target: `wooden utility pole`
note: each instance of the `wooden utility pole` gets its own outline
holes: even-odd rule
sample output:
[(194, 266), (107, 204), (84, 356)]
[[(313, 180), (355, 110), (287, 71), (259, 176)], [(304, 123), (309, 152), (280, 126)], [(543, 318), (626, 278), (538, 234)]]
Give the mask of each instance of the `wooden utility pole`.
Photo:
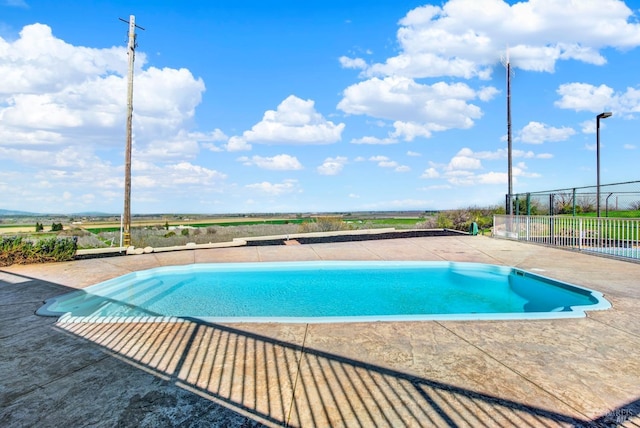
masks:
[(128, 80), (127, 103), (126, 137), (125, 160), (125, 170), (123, 228), (123, 239), (122, 246), (127, 247), (131, 245), (131, 236), (130, 232), (131, 226), (131, 208), (130, 204), (131, 194), (131, 163), (132, 141), (132, 125), (133, 103), (133, 83), (134, 71), (135, 49), (137, 47), (135, 31), (136, 27), (145, 30), (135, 24), (135, 16), (131, 14), (129, 21), (119, 18), (120, 20), (129, 24), (127, 54), (128, 52)]

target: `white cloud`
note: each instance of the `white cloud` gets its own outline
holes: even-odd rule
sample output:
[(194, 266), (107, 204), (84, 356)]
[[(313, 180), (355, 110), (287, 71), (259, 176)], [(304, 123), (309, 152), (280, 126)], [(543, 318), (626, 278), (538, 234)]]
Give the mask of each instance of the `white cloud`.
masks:
[(449, 171), (466, 170), (473, 170), (483, 168), (480, 160), (472, 157), (458, 154), (451, 159), (446, 169)]
[(388, 158), (387, 156), (378, 155), (376, 156), (369, 157), (369, 161), (376, 162), (379, 167), (384, 168), (391, 168), (398, 172), (407, 172), (412, 169), (408, 166), (399, 164), (399, 163)]
[[(385, 139), (370, 137), (354, 139), (354, 143), (377, 144), (431, 137), (433, 133), (453, 129), (469, 129), (482, 115), (482, 110), (471, 100), (490, 101), (500, 92), (490, 85), (476, 90), (462, 83), (440, 82), (430, 85), (419, 83), (413, 79), (442, 77), (470, 79), (489, 79), (494, 68), (505, 54), (505, 43), (509, 43), (509, 61), (513, 67), (531, 71), (554, 72), (557, 61), (572, 60), (600, 66), (607, 62), (601, 51), (608, 48), (630, 49), (640, 45), (640, 25), (634, 17), (632, 10), (619, 0), (603, 0), (599, 2), (572, 2), (570, 7), (557, 0), (531, 0), (510, 5), (502, 0), (449, 0), (441, 6), (425, 5), (411, 10), (400, 20), (397, 35), (399, 53), (383, 62), (368, 64), (363, 58), (342, 56), (339, 60), (344, 68), (360, 69), (364, 81), (347, 87), (337, 107), (348, 114), (363, 115), (393, 121), (394, 130)], [(600, 111), (606, 106), (629, 112), (640, 112), (640, 90), (630, 89), (613, 99), (613, 91), (605, 85), (597, 88), (590, 85), (574, 83), (561, 86), (558, 91), (562, 98), (555, 106), (579, 110)], [(568, 139), (569, 128), (546, 129), (546, 138)], [(540, 136), (527, 133), (523, 137), (539, 141)]]
[(632, 144), (624, 144), (623, 147), (626, 150), (634, 150), (638, 147), (636, 145)]
[(340, 56), (339, 61), (343, 68), (354, 69), (363, 69), (367, 67), (367, 66), (366, 62), (362, 59), (361, 58), (357, 58), (353, 59), (345, 56)]
[(231, 151), (244, 151), (251, 150), (252, 146), (245, 141), (242, 137), (233, 136), (229, 138), (229, 140), (225, 146), (226, 150)]
[(291, 94), (277, 106), (277, 110), (269, 110), (264, 113), (262, 120), (246, 131), (240, 136), (232, 136), (227, 145), (227, 149), (231, 151), (238, 150), (246, 150), (251, 148), (250, 143), (259, 144), (307, 145), (314, 144), (330, 144), (340, 141), (345, 125), (344, 123), (336, 124), (327, 120), (314, 109), (314, 101), (301, 99)]
[(255, 190), (275, 196), (279, 195), (292, 193), (300, 191), (297, 180), (293, 179), (288, 179), (290, 180), (285, 180), (281, 183), (273, 183), (265, 181), (258, 183), (251, 184), (244, 186), (250, 189)]
[(359, 138), (350, 140), (352, 144), (360, 144), (383, 145), (394, 144), (399, 143), (397, 139), (386, 137), (388, 138), (381, 138), (370, 136), (367, 136)]
[(512, 169), (512, 173), (514, 177), (520, 177), (537, 178), (541, 177), (541, 175), (537, 173), (533, 173), (527, 172), (528, 168), (524, 162), (518, 162)]
[(198, 154), (201, 146), (216, 152), (217, 147), (209, 142), (214, 141), (223, 141), (228, 138), (218, 129), (210, 133), (190, 132), (183, 130), (179, 130), (176, 135), (151, 141), (146, 145), (139, 149), (134, 147), (133, 152), (133, 156), (145, 159), (194, 159)]
[(322, 175), (336, 175), (340, 173), (343, 169), (348, 160), (346, 157), (337, 156), (339, 157), (332, 158), (330, 157), (325, 159), (321, 166), (317, 166), (317, 172)]
[(250, 158), (245, 156), (237, 159), (245, 165), (250, 166), (254, 165), (260, 168), (270, 170), (299, 170), (303, 169), (303, 166), (295, 156), (285, 154), (282, 154), (271, 157), (254, 156)]
[(489, 86), (490, 87), (483, 87), (479, 90), (477, 92), (478, 99), (479, 99), (486, 102), (490, 101), (497, 96), (500, 92), (497, 88)]
[(434, 178), (439, 178), (440, 176), (440, 174), (435, 168), (431, 167), (427, 169), (426, 169), (420, 177), (421, 178), (431, 179)]
[(612, 110), (615, 115), (622, 115), (640, 113), (640, 89), (629, 87), (623, 92), (616, 93), (613, 89), (606, 85), (595, 86), (587, 83), (568, 83), (560, 86), (556, 92), (562, 97), (553, 104), (560, 108), (569, 109), (577, 111), (588, 111), (594, 114), (593, 131), (589, 132), (592, 126), (583, 124), (584, 133), (590, 133), (595, 132), (595, 115), (607, 110)]
[[(57, 211), (78, 209), (88, 202), (97, 210), (111, 210), (112, 204), (122, 198), (125, 133), (127, 74), (127, 52), (124, 46), (104, 49), (75, 46), (56, 37), (48, 25), (35, 24), (24, 26), (15, 40), (0, 39), (0, 124), (0, 161), (20, 167), (24, 178), (11, 180), (17, 192), (5, 194), (6, 204), (20, 204), (40, 210)], [(132, 178), (136, 205), (159, 199), (154, 193), (161, 189), (164, 200), (184, 197), (188, 189), (204, 185), (215, 190), (226, 178), (225, 174), (192, 162), (199, 153), (201, 147), (228, 140), (221, 130), (192, 132), (193, 118), (205, 88), (204, 82), (185, 69), (146, 67), (146, 54), (138, 50), (136, 56), (134, 86), (133, 147)], [(64, 189), (71, 197), (65, 200), (62, 191), (44, 195), (38, 191), (45, 189)], [(31, 191), (27, 188), (35, 184), (38, 190)]]
[(185, 192), (189, 186), (209, 186), (217, 184), (226, 179), (226, 175), (215, 170), (204, 167), (187, 162), (180, 162), (171, 164), (163, 165), (141, 162), (135, 162), (132, 166), (132, 187), (154, 189), (154, 188), (169, 189), (180, 189)]
[(591, 120), (584, 121), (580, 123), (581, 131), (582, 133), (589, 134), (595, 134), (596, 132), (596, 122), (595, 118)]
[(413, 141), (417, 137), (430, 138), (432, 134), (432, 130), (442, 130), (432, 124), (422, 124), (414, 122), (408, 122), (396, 121), (393, 125), (395, 129), (391, 134), (395, 139), (397, 137), (402, 138), (406, 141)]
[[(431, 85), (421, 84), (405, 77), (394, 76), (382, 79), (374, 78), (350, 86), (343, 91), (343, 97), (337, 108), (349, 114), (370, 116), (394, 121), (395, 130), (389, 137), (393, 139), (401, 137), (409, 142), (418, 136), (429, 137), (433, 131), (442, 131), (454, 128), (466, 129), (472, 126), (475, 120), (483, 116), (480, 108), (468, 101), (478, 98), (478, 93), (466, 84), (439, 82)], [(485, 89), (482, 96), (486, 95)]]
[(386, 156), (381, 155), (377, 155), (375, 156), (371, 156), (368, 160), (375, 162), (382, 162), (387, 161), (390, 159)]
[[(462, 148), (457, 154), (457, 156), (461, 156), (470, 157), (483, 160), (493, 160), (506, 159), (508, 156), (508, 149), (498, 149), (495, 151), (483, 151), (475, 152), (469, 148)], [(528, 158), (526, 159), (547, 157), (547, 154), (537, 154), (530, 150), (526, 151), (517, 149), (512, 149), (512, 158)]]
[(604, 84), (597, 87), (593, 85), (582, 83), (570, 83), (561, 85), (556, 92), (562, 97), (553, 104), (560, 108), (569, 109), (580, 111), (601, 112), (607, 106), (611, 105), (614, 90)]
[[(125, 48), (96, 49), (70, 45), (54, 36), (49, 26), (34, 23), (23, 28), (18, 39), (10, 42), (0, 38), (0, 96), (0, 107), (0, 135), (10, 136), (0, 142), (3, 146), (15, 146), (26, 141), (37, 142), (52, 136), (47, 142), (62, 146), (81, 140), (84, 146), (99, 147), (120, 146), (124, 143), (123, 124), (126, 112), (127, 56)], [(186, 69), (171, 69), (143, 68), (146, 61), (144, 53), (137, 53), (134, 104), (135, 113), (133, 127), (137, 145), (141, 148), (153, 142), (176, 139), (190, 120), (205, 88), (201, 79), (197, 79)]]
[(214, 170), (187, 162), (181, 162), (162, 169), (165, 176), (162, 180), (162, 185), (179, 186), (185, 184), (189, 184), (210, 185), (226, 178), (226, 175)]
[[(28, 94), (47, 93), (57, 93), (72, 85), (91, 81), (90, 77), (106, 78), (111, 74), (126, 76), (127, 68), (127, 56), (125, 47), (99, 49), (73, 46), (53, 36), (50, 26), (40, 24), (34, 24), (23, 27), (17, 40), (10, 42), (0, 38), (0, 71), (4, 77), (0, 81), (0, 94), (24, 93)], [(143, 52), (136, 56), (139, 68), (147, 61)]]
[(510, 44), (510, 59), (513, 66), (527, 70), (554, 72), (556, 61), (573, 60), (598, 65), (607, 62), (599, 51), (607, 47), (622, 49), (632, 48), (640, 44), (640, 26), (634, 19), (632, 10), (619, 0), (585, 1), (568, 4), (554, 0), (531, 0), (510, 5), (502, 0), (449, 0), (441, 7), (430, 5), (418, 7), (410, 11), (400, 20), (397, 35), (400, 51), (397, 56), (389, 58), (384, 63), (376, 63), (363, 67), (364, 60), (357, 58), (348, 58), (347, 64), (362, 69), (365, 76), (401, 76), (413, 78), (448, 76), (464, 78), (487, 78), (505, 50), (505, 42)]
[(519, 131), (515, 139), (517, 141), (522, 141), (523, 143), (540, 144), (550, 141), (550, 142), (565, 141), (575, 134), (575, 130), (568, 127), (556, 128), (539, 122), (531, 121), (523, 129)]
[(479, 174), (477, 177), (477, 184), (503, 184), (507, 183), (508, 179), (507, 173), (501, 172), (490, 172), (483, 174)]
[[(481, 160), (493, 161), (507, 159), (507, 149), (499, 149), (493, 152), (485, 151), (477, 152), (465, 147), (458, 151), (454, 157), (445, 165), (439, 165), (432, 162), (430, 167), (425, 170), (420, 177), (426, 179), (444, 179), (454, 186), (470, 186), (484, 184), (501, 184), (507, 182), (507, 176), (506, 172), (498, 172), (494, 171), (482, 172), (485, 169), (482, 164)], [(513, 150), (512, 155), (514, 159), (520, 158), (529, 159), (533, 158), (544, 159), (552, 157), (552, 155), (546, 154), (536, 154), (531, 151)], [(527, 173), (527, 168), (524, 162), (520, 162), (512, 168), (513, 177), (524, 176), (537, 179), (540, 175), (536, 173)]]
[(422, 187), (417, 190), (421, 190), (424, 191), (435, 190), (442, 190), (451, 189), (452, 187), (451, 185), (447, 184), (441, 184), (437, 185), (434, 185)]
[(407, 151), (407, 156), (414, 157), (418, 157), (422, 156), (422, 154), (417, 152), (411, 151)]
[(378, 162), (378, 166), (385, 168), (395, 168), (399, 166), (398, 162), (389, 160), (384, 160), (386, 161), (382, 161)]

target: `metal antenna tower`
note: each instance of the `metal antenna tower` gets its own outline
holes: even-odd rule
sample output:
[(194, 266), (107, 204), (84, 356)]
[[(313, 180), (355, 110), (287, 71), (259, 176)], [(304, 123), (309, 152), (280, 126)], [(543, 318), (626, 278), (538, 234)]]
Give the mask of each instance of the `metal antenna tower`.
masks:
[(512, 202), (513, 188), (512, 163), (512, 134), (511, 111), (511, 77), (512, 73), (509, 56), (509, 50), (507, 46), (506, 55), (506, 59), (503, 59), (503, 64), (506, 68), (507, 92), (507, 130), (508, 152), (507, 156), (508, 158), (508, 182), (507, 207), (507, 215), (513, 215), (513, 206)]

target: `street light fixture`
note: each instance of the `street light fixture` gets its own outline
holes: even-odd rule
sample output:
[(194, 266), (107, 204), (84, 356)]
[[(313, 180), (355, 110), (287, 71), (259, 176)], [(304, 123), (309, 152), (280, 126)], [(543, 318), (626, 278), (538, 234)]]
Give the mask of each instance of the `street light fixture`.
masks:
[(597, 142), (596, 146), (597, 158), (597, 187), (596, 191), (597, 195), (596, 208), (597, 212), (597, 216), (599, 219), (601, 213), (600, 208), (600, 120), (612, 116), (612, 112), (604, 112), (596, 115), (596, 136)]

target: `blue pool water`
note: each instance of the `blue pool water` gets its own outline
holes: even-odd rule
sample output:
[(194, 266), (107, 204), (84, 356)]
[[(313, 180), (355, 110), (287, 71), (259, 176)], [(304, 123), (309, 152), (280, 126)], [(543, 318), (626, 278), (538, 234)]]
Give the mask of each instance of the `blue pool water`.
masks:
[(597, 292), (510, 267), (471, 263), (439, 262), (291, 262), (287, 263), (248, 263), (202, 264), (156, 268), (132, 273), (48, 300), (38, 314), (61, 316), (68, 321), (97, 321), (156, 320), (160, 317), (198, 318), (210, 321), (271, 321), (304, 322), (455, 319), (555, 318), (584, 316), (584, 310), (606, 309), (611, 305)]

